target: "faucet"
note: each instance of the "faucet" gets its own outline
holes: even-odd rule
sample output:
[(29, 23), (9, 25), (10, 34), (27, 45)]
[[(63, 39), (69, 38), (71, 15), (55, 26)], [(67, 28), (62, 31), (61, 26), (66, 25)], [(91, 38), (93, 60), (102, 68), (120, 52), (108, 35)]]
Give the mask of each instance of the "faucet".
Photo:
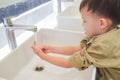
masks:
[(17, 47), (16, 40), (14, 33), (14, 30), (20, 29), (27, 30), (35, 32), (37, 31), (37, 27), (36, 26), (28, 25), (23, 25), (13, 24), (11, 20), (11, 17), (7, 17), (3, 19), (3, 23), (5, 28), (8, 41), (9, 48), (12, 50), (16, 48)]
[(61, 0), (57, 0), (57, 7), (58, 11), (57, 9), (58, 13), (61, 13)]

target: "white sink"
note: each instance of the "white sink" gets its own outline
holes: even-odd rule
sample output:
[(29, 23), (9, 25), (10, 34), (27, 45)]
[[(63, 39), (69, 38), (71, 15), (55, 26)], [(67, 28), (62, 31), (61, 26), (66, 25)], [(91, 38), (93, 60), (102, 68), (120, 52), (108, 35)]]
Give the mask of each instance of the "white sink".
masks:
[[(30, 47), (34, 39), (34, 35), (33, 35), (20, 46), (16, 49), (10, 53), (10, 54), (0, 61), (0, 78), (4, 78), (8, 80), (95, 80), (95, 68), (92, 66), (87, 69), (83, 71), (78, 71), (78, 70), (73, 68), (69, 69), (63, 68), (56, 66), (53, 65), (41, 60), (38, 56), (35, 55)], [(58, 45), (60, 46), (71, 45), (79, 45), (79, 42), (83, 36), (83, 33), (72, 32), (68, 31), (61, 30), (49, 29), (40, 29), (37, 33), (37, 38), (39, 42), (36, 42), (40, 45), (41, 44)], [(40, 71), (35, 71), (35, 67), (37, 67), (38, 66), (44, 66), (44, 70), (39, 72)], [(57, 56), (62, 56), (60, 55), (56, 55), (52, 54), (52, 55)]]
[(67, 8), (57, 16), (57, 25), (59, 29), (69, 30), (76, 31), (84, 31), (83, 27), (82, 26), (82, 20), (81, 15), (79, 11), (79, 8), (76, 6), (71, 6)]

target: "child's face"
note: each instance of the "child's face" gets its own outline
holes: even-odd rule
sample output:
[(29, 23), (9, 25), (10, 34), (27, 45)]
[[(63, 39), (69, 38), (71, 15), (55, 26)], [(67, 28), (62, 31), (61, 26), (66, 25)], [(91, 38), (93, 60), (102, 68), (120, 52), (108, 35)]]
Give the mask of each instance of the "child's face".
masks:
[(101, 19), (96, 15), (91, 12), (92, 11), (87, 11), (87, 7), (83, 7), (81, 10), (81, 13), (83, 21), (83, 25), (85, 30), (85, 34), (90, 37), (95, 36), (100, 34), (101, 30), (99, 20)]

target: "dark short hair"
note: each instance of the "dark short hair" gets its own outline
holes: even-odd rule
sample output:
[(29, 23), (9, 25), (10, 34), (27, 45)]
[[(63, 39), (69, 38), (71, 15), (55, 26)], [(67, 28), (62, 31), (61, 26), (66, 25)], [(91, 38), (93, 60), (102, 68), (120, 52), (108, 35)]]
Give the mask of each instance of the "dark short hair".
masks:
[(81, 11), (82, 8), (86, 6), (88, 7), (88, 11), (92, 11), (92, 13), (94, 13), (98, 15), (104, 16), (112, 20), (113, 24), (115, 25), (119, 25), (120, 23), (120, 0), (82, 0), (82, 2), (81, 2), (79, 10)]

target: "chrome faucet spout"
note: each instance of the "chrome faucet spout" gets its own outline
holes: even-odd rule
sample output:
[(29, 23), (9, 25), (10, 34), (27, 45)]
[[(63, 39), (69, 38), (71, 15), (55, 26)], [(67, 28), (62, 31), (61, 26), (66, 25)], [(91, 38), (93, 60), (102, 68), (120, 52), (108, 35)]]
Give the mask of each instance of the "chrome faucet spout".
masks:
[(26, 30), (36, 32), (37, 30), (37, 26), (25, 25), (17, 25), (15, 24), (11, 27), (7, 27), (7, 29), (18, 30), (18, 29), (21, 30)]
[(14, 32), (14, 30), (18, 30), (19, 29), (31, 31), (36, 32), (37, 30), (37, 26), (29, 25), (13, 24), (10, 18), (9, 16), (8, 18), (4, 18), (3, 21), (4, 26), (6, 31), (8, 42), (9, 46), (11, 50), (15, 49), (17, 47), (16, 40)]

